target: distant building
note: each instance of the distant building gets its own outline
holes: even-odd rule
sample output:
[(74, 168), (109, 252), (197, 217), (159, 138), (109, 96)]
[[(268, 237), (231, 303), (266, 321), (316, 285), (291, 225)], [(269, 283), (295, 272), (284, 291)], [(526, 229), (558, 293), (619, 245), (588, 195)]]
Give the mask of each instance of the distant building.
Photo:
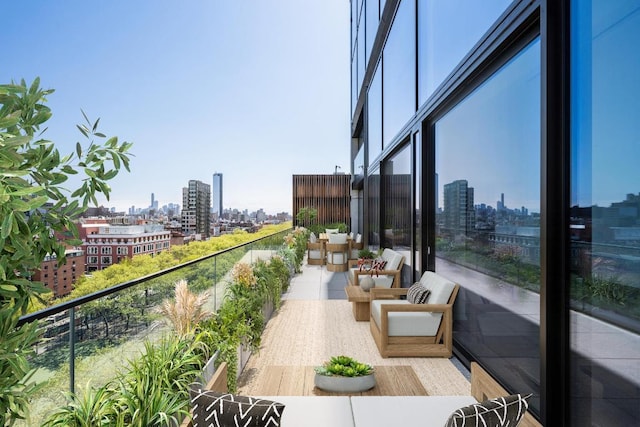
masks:
[(222, 173), (217, 173), (217, 172), (213, 174), (212, 200), (213, 207), (212, 212), (215, 215), (213, 216), (218, 218), (222, 217), (223, 211), (223, 177)]
[(94, 220), (80, 225), (80, 236), (83, 242), (82, 246), (86, 255), (86, 272), (100, 270), (119, 262), (123, 259), (145, 254), (155, 255), (170, 248), (171, 232), (160, 225), (149, 224), (143, 225), (113, 225), (104, 220)]
[(182, 230), (185, 236), (193, 234), (199, 234), (205, 239), (210, 236), (210, 226), (211, 188), (209, 185), (197, 180), (190, 180), (188, 186), (183, 189), (183, 205), (181, 218)]
[(54, 297), (60, 297), (66, 295), (71, 292), (76, 281), (80, 277), (84, 275), (85, 271), (85, 255), (83, 251), (78, 249), (67, 249), (65, 253), (66, 262), (62, 265), (58, 266), (58, 260), (55, 255), (47, 256), (41, 265), (40, 269), (36, 271), (32, 277), (33, 280), (41, 282), (54, 293)]
[(443, 213), (444, 221), (442, 232), (451, 236), (464, 235), (474, 230), (475, 226), (474, 189), (468, 186), (467, 180), (458, 180), (444, 185), (444, 209)]

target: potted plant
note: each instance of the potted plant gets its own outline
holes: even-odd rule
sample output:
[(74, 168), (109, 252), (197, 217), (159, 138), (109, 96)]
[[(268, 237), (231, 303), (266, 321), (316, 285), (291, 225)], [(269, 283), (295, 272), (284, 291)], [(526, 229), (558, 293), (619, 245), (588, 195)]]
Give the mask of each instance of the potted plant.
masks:
[(375, 253), (368, 249), (368, 248), (364, 248), (358, 251), (358, 257), (361, 259), (366, 259), (370, 260), (375, 258)]
[(374, 368), (370, 365), (358, 361), (348, 356), (333, 356), (321, 366), (315, 367), (315, 386), (323, 390), (332, 392), (351, 393), (364, 391), (373, 388), (375, 384)]

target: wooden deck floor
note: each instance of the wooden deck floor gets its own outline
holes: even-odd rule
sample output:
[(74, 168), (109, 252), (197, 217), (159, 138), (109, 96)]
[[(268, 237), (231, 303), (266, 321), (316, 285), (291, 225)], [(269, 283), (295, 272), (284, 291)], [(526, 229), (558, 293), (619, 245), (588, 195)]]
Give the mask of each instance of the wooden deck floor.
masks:
[(266, 366), (259, 382), (255, 388), (254, 393), (259, 395), (280, 396), (304, 396), (308, 395), (323, 396), (339, 395), (374, 396), (398, 396), (427, 395), (426, 391), (411, 366), (403, 365), (396, 365), (392, 366), (375, 366), (376, 386), (366, 392), (345, 394), (326, 392), (315, 387), (314, 382), (315, 371), (313, 366)]

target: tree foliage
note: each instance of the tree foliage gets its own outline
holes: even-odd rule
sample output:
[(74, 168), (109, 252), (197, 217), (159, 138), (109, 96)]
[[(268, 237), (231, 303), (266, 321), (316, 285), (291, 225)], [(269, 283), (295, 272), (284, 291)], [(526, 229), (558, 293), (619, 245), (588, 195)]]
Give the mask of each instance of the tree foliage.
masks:
[[(77, 141), (74, 152), (63, 156), (52, 142), (42, 137), (45, 131), (40, 129), (53, 114), (45, 104), (53, 89), (41, 89), (38, 77), (28, 86), (24, 80), (17, 84), (0, 85), (0, 323), (0, 416), (0, 425), (10, 425), (25, 414), (29, 396), (37, 386), (30, 382), (30, 370), (27, 357), (37, 336), (35, 323), (17, 327), (18, 317), (25, 312), (34, 298), (42, 299), (47, 290), (42, 284), (28, 280), (48, 255), (64, 261), (66, 245), (79, 244), (77, 228), (72, 221), (91, 204), (97, 204), (96, 194), (101, 193), (108, 199), (111, 192), (107, 182), (116, 176), (122, 167), (129, 171), (129, 150), (132, 144), (127, 142), (120, 143), (116, 137), (108, 138), (98, 131), (99, 119), (92, 123), (83, 112), (85, 123), (77, 126), (86, 141), (84, 145)], [(72, 191), (65, 187), (71, 175), (80, 177), (80, 187)], [(96, 143), (95, 139), (107, 139), (101, 143)]]

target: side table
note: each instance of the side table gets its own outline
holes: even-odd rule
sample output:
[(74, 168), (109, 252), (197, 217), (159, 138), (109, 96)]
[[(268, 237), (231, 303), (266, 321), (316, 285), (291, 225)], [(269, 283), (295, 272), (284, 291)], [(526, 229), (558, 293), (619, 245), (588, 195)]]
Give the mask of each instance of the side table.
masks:
[(360, 286), (347, 285), (345, 289), (348, 301), (352, 303), (353, 314), (356, 321), (369, 321), (370, 317), (370, 296), (369, 292), (365, 292)]

